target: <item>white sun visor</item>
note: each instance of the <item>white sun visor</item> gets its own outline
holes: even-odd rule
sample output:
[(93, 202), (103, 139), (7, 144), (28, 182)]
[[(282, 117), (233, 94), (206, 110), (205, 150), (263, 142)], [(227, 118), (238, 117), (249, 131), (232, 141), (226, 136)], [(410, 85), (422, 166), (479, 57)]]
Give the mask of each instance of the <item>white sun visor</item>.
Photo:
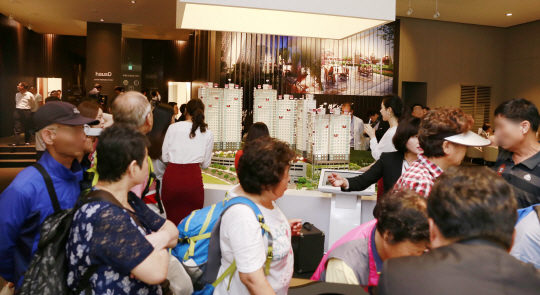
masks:
[(471, 131), (466, 132), (468, 133), (463, 133), (455, 135), (454, 135), (444, 138), (444, 140), (458, 144), (468, 146), (472, 146), (476, 147), (487, 146), (491, 144), (491, 141)]

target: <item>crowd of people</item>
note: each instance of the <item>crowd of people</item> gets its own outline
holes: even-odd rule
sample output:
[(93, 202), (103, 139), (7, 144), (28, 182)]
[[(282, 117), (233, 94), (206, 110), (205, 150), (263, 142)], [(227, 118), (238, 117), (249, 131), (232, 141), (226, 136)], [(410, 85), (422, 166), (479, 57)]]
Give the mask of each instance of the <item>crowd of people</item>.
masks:
[[(343, 113), (351, 115), (351, 149), (368, 137), (372, 155), (377, 161), (361, 175), (348, 179), (333, 173), (329, 178), (331, 184), (345, 191), (360, 191), (379, 181), (384, 195), (378, 199), (374, 212), (375, 219), (357, 227), (330, 246), (311, 280), (359, 285), (371, 294), (539, 294), (540, 284), (540, 204), (540, 144), (536, 136), (540, 123), (540, 114), (533, 103), (524, 99), (512, 99), (498, 106), (494, 113), (494, 128), (482, 128), (486, 136), (472, 132), (473, 118), (458, 108), (442, 107), (431, 110), (415, 104), (408, 113), (399, 95), (383, 96), (380, 113), (369, 109), (369, 124), (356, 120), (350, 103), (342, 106)], [(37, 164), (22, 170), (0, 197), (0, 276), (17, 289), (21, 288), (25, 274), (40, 243), (40, 227), (46, 218), (59, 210), (75, 208), (66, 244), (67, 270), (66, 286), (73, 291), (87, 283), (94, 294), (161, 294), (169, 276), (170, 248), (177, 246), (179, 235), (178, 225), (193, 211), (203, 209), (204, 196), (201, 169), (209, 167), (215, 138), (205, 121), (205, 105), (198, 97), (179, 107), (174, 103), (164, 104), (156, 91), (150, 99), (140, 92), (122, 90), (106, 107), (91, 99), (76, 105), (48, 98), (32, 115), (34, 97), (26, 82), (18, 85), (16, 113), (22, 126), (35, 129), (41, 152)], [(287, 218), (275, 202), (284, 196), (290, 181), (289, 166), (296, 155), (289, 145), (270, 136), (266, 124), (259, 122), (250, 127), (235, 162), (239, 183), (228, 191), (228, 201), (242, 196), (258, 206), (262, 215), (256, 219), (248, 206), (233, 206), (220, 219), (219, 245), (221, 261), (217, 275), (228, 277), (215, 286), (214, 294), (287, 294), (293, 273), (293, 256), (291, 236), (300, 234), (301, 220)], [(489, 133), (493, 131), (501, 151), (493, 170), (482, 166), (460, 166), (467, 148), (491, 145)], [(228, 273), (232, 264), (237, 271)], [(272, 243), (272, 253), (266, 253)]]

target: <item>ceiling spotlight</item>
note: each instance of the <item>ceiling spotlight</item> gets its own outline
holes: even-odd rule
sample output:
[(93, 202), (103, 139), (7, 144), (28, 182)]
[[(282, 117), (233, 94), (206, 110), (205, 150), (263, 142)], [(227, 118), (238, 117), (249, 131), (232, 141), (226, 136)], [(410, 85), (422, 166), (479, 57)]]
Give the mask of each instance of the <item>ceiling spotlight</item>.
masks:
[(512, 16), (514, 14), (510, 13), (507, 13), (506, 16)]
[(129, 1), (133, 4), (135, 4), (137, 2), (134, 0)]
[(435, 0), (436, 4), (436, 8), (435, 6), (436, 10), (435, 8), (436, 11), (434, 15), (434, 17), (435, 19), (439, 17), (440, 15), (440, 13), (438, 11), (438, 0)]
[(409, 8), (407, 12), (407, 15), (411, 15), (413, 11), (411, 7), (411, 0), (409, 0)]
[(101, 22), (104, 22), (104, 19), (100, 19)]
[(12, 13), (10, 13), (9, 18), (9, 20), (14, 20), (14, 17)]
[(28, 27), (29, 30), (32, 30), (33, 29), (33, 25), (31, 24), (29, 24)]

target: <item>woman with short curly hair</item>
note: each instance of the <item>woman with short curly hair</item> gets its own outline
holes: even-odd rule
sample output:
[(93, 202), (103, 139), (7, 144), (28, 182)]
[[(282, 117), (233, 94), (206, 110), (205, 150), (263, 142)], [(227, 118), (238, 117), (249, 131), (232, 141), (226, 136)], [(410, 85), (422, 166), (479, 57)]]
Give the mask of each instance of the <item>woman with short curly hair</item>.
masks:
[(419, 155), (419, 157), (401, 177), (395, 185), (395, 189), (410, 189), (426, 197), (428, 196), (436, 178), (442, 174), (442, 172), (452, 166), (456, 166), (460, 164), (464, 157), (468, 146), (488, 146), (491, 142), (487, 139), (483, 138), (470, 130), (474, 122), (472, 116), (464, 113), (461, 109), (453, 107), (442, 107), (428, 112), (422, 121), (419, 131), (419, 138), (420, 145), (423, 150), (423, 155)]
[(265, 277), (264, 266), (267, 258), (268, 240), (268, 235), (261, 235), (261, 227), (252, 210), (247, 206), (233, 206), (223, 214), (221, 221), (220, 240), (222, 262), (218, 277), (235, 261), (237, 268), (231, 279), (227, 278), (217, 285), (214, 294), (287, 294), (288, 289), (293, 272), (293, 254), (291, 246), (291, 235), (300, 233), (300, 220), (287, 220), (274, 201), (283, 196), (290, 180), (289, 173), (289, 165), (296, 155), (286, 143), (279, 141), (268, 136), (264, 136), (254, 140), (250, 141), (245, 145), (243, 154), (240, 158), (237, 172), (240, 184), (231, 189), (228, 194), (231, 199), (240, 196), (248, 198), (258, 206), (262, 213), (273, 238), (273, 258), (270, 264), (269, 274)]

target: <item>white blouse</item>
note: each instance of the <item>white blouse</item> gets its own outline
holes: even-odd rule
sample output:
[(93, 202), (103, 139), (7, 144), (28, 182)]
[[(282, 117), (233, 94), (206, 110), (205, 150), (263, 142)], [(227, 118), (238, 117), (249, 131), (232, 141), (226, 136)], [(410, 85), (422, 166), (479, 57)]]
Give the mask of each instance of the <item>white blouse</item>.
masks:
[(213, 151), (214, 137), (212, 131), (207, 128), (205, 133), (201, 133), (199, 128), (196, 130), (194, 138), (188, 138), (192, 127), (192, 123), (187, 121), (183, 121), (171, 125), (168, 129), (165, 137), (162, 149), (162, 158), (164, 163), (185, 164), (198, 163), (202, 169), (210, 167), (212, 152)]
[(372, 152), (372, 156), (375, 160), (379, 160), (380, 157), (382, 153), (387, 152), (393, 152), (397, 151), (392, 141), (394, 136), (396, 132), (397, 126), (396, 126), (389, 128), (378, 143), (376, 138), (372, 138), (370, 141), (370, 147)]

